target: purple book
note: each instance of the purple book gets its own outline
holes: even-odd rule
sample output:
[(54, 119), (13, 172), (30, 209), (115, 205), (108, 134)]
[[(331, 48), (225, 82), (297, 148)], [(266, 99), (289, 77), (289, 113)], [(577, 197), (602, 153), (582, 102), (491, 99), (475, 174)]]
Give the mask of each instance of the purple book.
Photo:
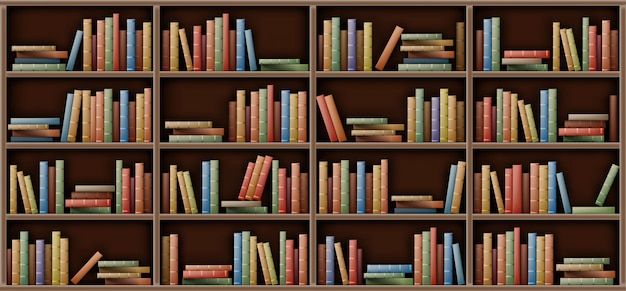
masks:
[(332, 212), (332, 204), (333, 206), (332, 197), (332, 177), (328, 177), (328, 192), (327, 198), (328, 196), (327, 207), (327, 213), (331, 214)]
[(35, 256), (36, 266), (36, 285), (44, 285), (44, 263), (45, 259), (44, 250), (45, 243), (43, 239), (37, 239), (36, 242), (36, 252)]
[(440, 132), (439, 134), (440, 125), (439, 120), (440, 112), (439, 114), (440, 101), (440, 97), (432, 97), (431, 100), (431, 141), (434, 142), (439, 142), (440, 138)]
[[(201, 60), (206, 60), (206, 36), (207, 35), (203, 34), (201, 40)], [(202, 71), (206, 71), (206, 61), (201, 61), (201, 69)]]
[(348, 19), (348, 62), (347, 67), (348, 65), (348, 71), (355, 71), (356, 69), (356, 19)]
[(286, 213), (291, 213), (291, 198), (292, 194), (291, 187), (291, 177), (287, 177), (286, 180)]

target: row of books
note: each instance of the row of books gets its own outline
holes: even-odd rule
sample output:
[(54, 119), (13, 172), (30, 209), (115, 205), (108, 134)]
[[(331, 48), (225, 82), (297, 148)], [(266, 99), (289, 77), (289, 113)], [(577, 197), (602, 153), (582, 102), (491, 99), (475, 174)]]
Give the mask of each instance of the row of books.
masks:
[(429, 229), (421, 232), (414, 235), (413, 280), (413, 285), (453, 285), (456, 281), (456, 285), (465, 285), (465, 279), (459, 242), (455, 243), (452, 232), (443, 232), (443, 244), (437, 243), (438, 237), (438, 232), (437, 227), (430, 227)]
[(407, 97), (407, 142), (463, 142), (465, 139), (465, 101), (459, 100), (456, 95), (450, 93), (448, 88), (439, 88), (439, 96), (433, 96), (430, 101), (424, 99), (425, 93), (424, 88), (415, 88), (415, 96)]
[(61, 231), (52, 231), (50, 243), (46, 243), (44, 239), (37, 239), (31, 244), (28, 231), (20, 231), (20, 238), (11, 239), (10, 247), (7, 251), (7, 273), (11, 276), (6, 280), (12, 285), (69, 285), (69, 238), (61, 237)]
[(202, 161), (201, 174), (201, 203), (199, 208), (197, 202), (194, 188), (192, 184), (191, 175), (189, 171), (179, 169), (178, 165), (169, 165), (169, 172), (162, 173), (162, 213), (178, 213), (178, 193), (180, 190), (180, 196), (183, 202), (184, 213), (189, 214), (201, 214), (219, 213), (219, 160), (214, 159), (206, 161)]
[(481, 173), (474, 173), (474, 213), (491, 213), (491, 202), (492, 192), (497, 204), (497, 214), (517, 214), (521, 213), (542, 214), (557, 214), (557, 186), (564, 213), (569, 214), (606, 214), (615, 213), (615, 206), (603, 206), (619, 170), (619, 166), (612, 163), (593, 206), (571, 206), (563, 172), (557, 172), (557, 161), (548, 161), (546, 165), (535, 162), (530, 163), (529, 172), (523, 172), (522, 164), (514, 164), (510, 167), (505, 168), (504, 200), (497, 171), (491, 169), (491, 165), (481, 165)]
[[(394, 39), (394, 34), (397, 42), (397, 35), (400, 34), (399, 38), (401, 42), (400, 51), (408, 54), (398, 66), (398, 71), (452, 71), (452, 65), (450, 60), (456, 61), (456, 70), (460, 71), (464, 70), (465, 22), (456, 22), (456, 39), (443, 39), (443, 33), (405, 33), (397, 27), (392, 36)], [(444, 48), (455, 46), (455, 50), (451, 51)]]
[(362, 24), (362, 29), (357, 29), (357, 20), (353, 18), (348, 19), (343, 30), (340, 17), (331, 17), (333, 18), (323, 20), (322, 34), (318, 35), (318, 71), (372, 71), (372, 31), (373, 23), (365, 20)]

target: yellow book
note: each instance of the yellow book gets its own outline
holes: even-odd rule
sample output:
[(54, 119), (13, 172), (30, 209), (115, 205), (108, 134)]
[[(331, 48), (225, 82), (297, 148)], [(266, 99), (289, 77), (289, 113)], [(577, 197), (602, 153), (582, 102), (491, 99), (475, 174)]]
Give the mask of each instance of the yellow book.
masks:
[(247, 190), (245, 200), (253, 200), (253, 198), (256, 188), (260, 175), (263, 165), (265, 158), (265, 157), (261, 155), (257, 155), (256, 161), (255, 164), (253, 171)]
[(363, 70), (366, 71), (372, 71), (372, 35), (373, 23), (371, 22), (365, 22), (363, 23), (364, 31), (364, 35), (363, 66)]
[(481, 170), (482, 175), (481, 176), (481, 193), (482, 209), (482, 213), (485, 214), (489, 214), (490, 212), (490, 176), (490, 165), (482, 165)]
[(466, 162), (464, 161), (459, 161), (457, 165), (457, 169), (455, 177), (455, 183), (454, 187), (453, 194), (451, 209), (451, 214), (456, 214), (460, 213), (461, 198), (462, 198), (464, 179), (465, 178)]
[(144, 96), (146, 96), (142, 93), (137, 93), (136, 96), (136, 127), (135, 125), (136, 131), (136, 142), (144, 142), (144, 104)]
[(17, 198), (18, 186), (17, 169), (17, 165), (10, 165), (10, 175), (9, 179), (10, 187), (10, 214), (16, 214), (17, 212)]
[(179, 69), (179, 22), (170, 22), (170, 71), (178, 71)]
[(184, 210), (186, 214), (191, 214), (191, 208), (188, 195), (187, 188), (185, 183), (183, 171), (178, 171), (176, 175), (177, 177), (179, 187), (181, 192), (181, 196), (183, 201)]
[(83, 71), (92, 71), (92, 19), (83, 19)]
[(170, 181), (169, 185), (170, 187), (169, 191), (170, 195), (169, 197), (170, 199), (170, 213), (173, 214), (177, 213), (177, 165), (170, 165), (169, 177)]
[(492, 262), (492, 233), (483, 233), (483, 267), (482, 265), (483, 271), (483, 285), (492, 285), (492, 267), (493, 269)]
[(83, 100), (82, 91), (80, 90), (74, 90), (73, 96), (73, 100), (71, 108), (70, 117), (70, 121), (67, 139), (68, 142), (76, 142), (76, 138), (78, 129), (79, 115), (80, 117), (81, 101)]
[(297, 129), (298, 135), (297, 142), (306, 142), (308, 133), (307, 128), (307, 99), (308, 99), (306, 91), (298, 91), (297, 95), (298, 97), (298, 107), (297, 105), (298, 112), (297, 116), (298, 120), (298, 125)]
[(511, 99), (510, 118), (511, 122), (510, 123), (511, 126), (510, 131), (510, 141), (513, 142), (517, 142), (518, 140), (518, 94), (516, 93), (511, 93)]
[(245, 99), (246, 91), (244, 90), (237, 90), (236, 93), (236, 142), (246, 142), (246, 126), (245, 122), (246, 118), (246, 111), (245, 107), (246, 107)]
[(332, 20), (324, 20), (323, 23), (323, 71), (331, 71), (332, 69)]
[(59, 274), (60, 278), (59, 281), (59, 285), (68, 285), (69, 281), (69, 238), (60, 238), (60, 270)]
[(185, 28), (180, 28), (179, 31), (179, 37), (181, 45), (183, 51), (184, 59), (187, 71), (193, 71), (193, 65), (192, 58), (185, 30)]
[(439, 116), (440, 126), (440, 142), (448, 142), (448, 110), (446, 110), (448, 107), (448, 88), (440, 88), (440, 94), (439, 98), (440, 104)]
[(142, 52), (143, 60), (142, 64), (143, 66), (143, 71), (152, 71), (152, 22), (143, 22), (143, 40), (142, 44), (143, 54)]
[(548, 165), (539, 165), (539, 214), (547, 214), (548, 212)]
[(30, 201), (28, 198), (28, 194), (24, 177), (24, 175), (23, 171), (18, 171), (17, 174), (17, 179), (19, 183), (20, 190), (23, 204), (25, 211), (26, 214), (32, 214), (30, 205)]
[(52, 272), (52, 285), (60, 285), (60, 275), (61, 265), (60, 267), (61, 259), (61, 239), (60, 235), (61, 235), (60, 231), (52, 231), (52, 268), (51, 266)]
[(536, 240), (536, 285), (545, 285), (545, 237), (541, 235), (537, 235)]
[(552, 25), (552, 55), (553, 71), (560, 71), (560, 22), (553, 22)]
[(373, 213), (376, 214), (380, 214), (381, 212), (381, 166), (379, 165), (374, 165), (373, 168)]
[(335, 252), (340, 272), (342, 283), (344, 285), (348, 285), (349, 283), (349, 279), (347, 270), (345, 260), (340, 242), (335, 242), (334, 245)]
[(414, 96), (412, 97), (407, 97), (407, 142), (415, 142), (416, 140), (416, 97)]
[(250, 265), (249, 263), (250, 268), (249, 275), (250, 281), (250, 285), (257, 285), (257, 237), (255, 236), (250, 236), (250, 255), (249, 253), (250, 261)]
[(447, 116), (448, 120), (447, 123), (447, 138), (448, 142), (457, 142), (457, 124), (456, 126), (457, 118), (456, 120), (457, 114), (457, 103), (455, 95), (448, 95), (448, 105), (447, 109), (448, 111)]
[(501, 189), (499, 183), (499, 182), (496, 171), (491, 171), (490, 174), (492, 185), (494, 189), (494, 194), (499, 214), (504, 214), (505, 212)]
[(319, 161), (319, 184), (318, 188), (319, 196), (319, 201), (318, 210), (320, 214), (324, 214), (328, 213), (328, 174), (328, 161)]
[(298, 94), (296, 93), (290, 93), (289, 98), (290, 98), (289, 109), (289, 141), (292, 142), (297, 142), (298, 140)]
[[(82, 97), (81, 95), (82, 101), (82, 142), (92, 142), (91, 134), (91, 100), (90, 102), (91, 94), (91, 90), (82, 90)], [(74, 97), (77, 98), (77, 96)], [(69, 135), (68, 138), (69, 141)]]

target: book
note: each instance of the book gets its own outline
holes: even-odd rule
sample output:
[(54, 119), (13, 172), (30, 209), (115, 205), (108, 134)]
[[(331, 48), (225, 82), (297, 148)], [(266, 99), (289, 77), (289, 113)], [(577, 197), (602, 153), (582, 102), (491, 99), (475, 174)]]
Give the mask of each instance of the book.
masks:
[(615, 164), (612, 164), (607, 175), (598, 195), (595, 202), (595, 205), (599, 206), (603, 206), (614, 180), (617, 175), (619, 170), (619, 166)]

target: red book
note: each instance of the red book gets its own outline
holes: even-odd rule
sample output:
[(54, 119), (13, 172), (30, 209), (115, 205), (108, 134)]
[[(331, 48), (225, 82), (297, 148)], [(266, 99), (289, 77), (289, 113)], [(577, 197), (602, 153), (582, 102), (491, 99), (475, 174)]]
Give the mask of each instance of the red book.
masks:
[(483, 44), (484, 35), (483, 30), (476, 30), (475, 43), (475, 59), (474, 57), (475, 63), (475, 70), (478, 71), (483, 71), (484, 66), (483, 63), (483, 50), (484, 42)]
[(229, 276), (229, 271), (206, 270), (183, 270), (183, 278), (187, 279), (208, 278), (228, 278)]
[(232, 271), (232, 265), (185, 265), (185, 270), (203, 270), (222, 271)]
[(194, 71), (201, 71), (202, 67), (202, 35), (201, 26), (199, 25), (194, 25), (193, 28), (193, 63)]
[[(68, 57), (68, 51), (20, 51), (16, 52), (16, 57), (19, 58), (56, 58), (67, 59)], [(104, 20), (103, 22), (102, 20), (103, 24), (104, 26)]]
[(230, 70), (230, 66), (229, 62), (230, 58), (230, 48), (229, 50), (230, 42), (230, 29), (229, 24), (230, 22), (229, 17), (229, 13), (223, 13), (222, 15), (223, 23), (222, 27), (223, 31), (222, 33), (223, 43), (222, 42), (223, 47), (222, 49), (223, 57), (222, 61), (223, 67), (223, 71), (228, 71)]
[(169, 182), (169, 173), (162, 173), (162, 180), (161, 201), (161, 213), (169, 213), (170, 211), (170, 206), (169, 187), (170, 189)]
[(292, 239), (287, 239), (286, 242), (286, 270), (285, 274), (286, 278), (286, 284), (289, 285), (294, 285), (294, 240)]
[(279, 185), (278, 189), (279, 189), (278, 201), (279, 213), (287, 213), (287, 173), (286, 168), (279, 168)]
[(144, 163), (135, 163), (135, 208), (134, 213), (143, 213), (144, 207)]
[(300, 163), (291, 163), (291, 213), (300, 213), (300, 182), (301, 184), (300, 177)]
[(322, 116), (322, 118), (331, 142), (337, 142), (338, 138), (334, 128), (330, 114), (325, 100), (324, 95), (318, 95), (316, 98), (318, 106), (319, 109)]
[(122, 213), (130, 213), (131, 208), (130, 205), (130, 168), (123, 168), (122, 171)]
[(112, 17), (113, 23), (113, 70), (115, 71), (119, 71), (119, 67), (120, 53), (119, 49), (120, 47), (119, 21), (119, 13), (113, 13), (113, 19)]
[(299, 242), (297, 251), (299, 255), (297, 262), (298, 266), (297, 278), (298, 278), (299, 285), (308, 285), (308, 234), (299, 234)]
[(548, 50), (504, 50), (504, 58), (539, 58), (546, 59), (550, 58), (550, 51)]
[(286, 200), (286, 213), (291, 213), (291, 178), (290, 176), (286, 176), (286, 187), (285, 185), (286, 193), (286, 197), (285, 202)]
[(206, 35), (201, 35), (201, 62), (200, 60), (201, 65), (201, 69), (202, 71), (206, 71), (206, 62), (203, 60), (206, 60)]
[(512, 192), (513, 190), (512, 197), (512, 213), (518, 214), (522, 213), (522, 175), (523, 177), (522, 168), (522, 164), (514, 164), (512, 167)]
[(261, 200), (268, 176), (271, 169), (273, 157), (268, 155), (266, 155), (264, 159), (262, 168), (259, 176), (257, 185), (254, 193), (253, 200)]
[[(437, 265), (438, 267), (437, 260), (437, 228), (435, 227), (430, 227), (430, 263), (431, 261), (430, 269), (430, 273), (431, 275), (430, 280), (430, 284), (433, 285), (437, 284)], [(422, 247), (426, 247), (428, 246), (424, 246)]]
[[(298, 263), (294, 263), (294, 282), (299, 282), (299, 277), (298, 279), (299, 273), (299, 267)], [(299, 262), (299, 251), (298, 249), (294, 249), (294, 262)]]
[(492, 97), (484, 97), (483, 100), (483, 106), (484, 104), (483, 111), (483, 142), (491, 142), (492, 131), (491, 124), (491, 120), (492, 118), (491, 113), (492, 101)]
[(250, 142), (259, 142), (259, 91), (251, 91), (250, 94)]
[(97, 20), (96, 49), (97, 54), (96, 61), (97, 67), (97, 71), (104, 71), (105, 69), (105, 21), (103, 20)]
[(93, 207), (110, 207), (110, 199), (65, 199), (65, 206), (71, 208)]
[(593, 25), (590, 25), (589, 28), (589, 71), (596, 71), (597, 69), (596, 64), (597, 66), (597, 26)]
[(50, 214), (54, 214), (55, 212), (56, 204), (55, 206), (56, 200), (57, 199), (50, 199), (50, 197), (55, 197), (56, 193), (55, 191), (56, 179), (56, 171), (54, 166), (49, 166), (48, 169), (48, 198), (49, 196), (48, 203), (48, 213)]
[(214, 48), (215, 40), (215, 24), (214, 20), (206, 20), (206, 41), (207, 39), (206, 46), (206, 71), (214, 71), (215, 65), (215, 59), (214, 61), (215, 53), (215, 46)]
[(349, 284), (352, 285), (357, 285), (357, 259), (358, 261), (357, 255), (358, 257), (357, 250), (357, 241), (356, 239), (353, 239), (349, 240)]
[(42, 129), (38, 130), (12, 130), (11, 135), (16, 137), (20, 136), (31, 137), (60, 137), (60, 129)]
[(115, 142), (119, 142), (120, 138), (120, 101), (114, 101), (113, 104), (113, 117), (112, 126), (113, 134), (112, 141)]
[(105, 285), (152, 285), (152, 278), (117, 278), (115, 279), (105, 279)]
[(609, 271), (565, 271), (564, 274), (564, 278), (616, 278), (616, 273), (613, 269)]
[(356, 196), (357, 188), (356, 177), (356, 173), (350, 173), (349, 178), (349, 182), (350, 186), (349, 189), (349, 213), (356, 213), (357, 195)]
[(504, 200), (505, 208), (505, 213), (507, 214), (511, 214), (512, 212), (512, 202), (513, 198), (512, 181), (513, 177), (512, 176), (512, 168), (505, 168), (505, 188), (504, 186), (505, 192), (505, 202)]
[(113, 192), (71, 192), (70, 198), (73, 199), (113, 199)]
[(333, 205), (332, 199), (333, 195), (332, 196), (333, 190), (332, 191), (333, 185), (332, 187), (333, 179), (331, 175), (329, 178), (328, 176), (327, 189), (327, 202), (326, 200), (327, 206), (327, 213), (332, 213)]
[(521, 281), (521, 271), (522, 273), (521, 264), (521, 238), (520, 227), (514, 227), (514, 253), (513, 251), (514, 257), (514, 275), (513, 273), (514, 280), (514, 284), (516, 285), (520, 285)]
[[(594, 127), (598, 128), (601, 127), (605, 128), (606, 126), (606, 121), (602, 120), (565, 120), (564, 123), (564, 127), (566, 128), (587, 127)], [(609, 119), (611, 119), (610, 116), (609, 114)]]
[(254, 162), (249, 162), (246, 170), (240, 191), (238, 196), (238, 200), (244, 201), (245, 200), (249, 185), (251, 179), (255, 164)]
[(270, 142), (274, 142), (274, 115), (275, 113), (273, 105), (274, 103), (274, 85), (268, 83), (267, 88), (267, 141)]
[(603, 136), (604, 134), (604, 128), (558, 128), (558, 135), (561, 136)]

